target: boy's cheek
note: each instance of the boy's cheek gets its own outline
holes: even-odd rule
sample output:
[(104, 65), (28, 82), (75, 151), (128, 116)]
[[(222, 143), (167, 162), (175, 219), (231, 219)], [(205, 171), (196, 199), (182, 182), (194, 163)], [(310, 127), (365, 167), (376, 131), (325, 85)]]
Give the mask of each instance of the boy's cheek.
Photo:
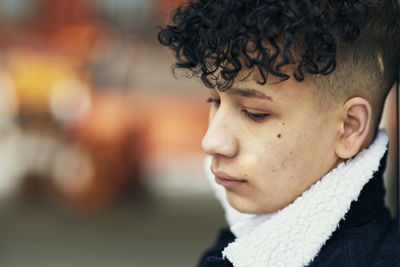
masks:
[(244, 153), (240, 159), (240, 171), (243, 176), (243, 179), (251, 179), (252, 173), (256, 170), (258, 165), (264, 165), (262, 164), (263, 160), (262, 157), (261, 157), (255, 153)]

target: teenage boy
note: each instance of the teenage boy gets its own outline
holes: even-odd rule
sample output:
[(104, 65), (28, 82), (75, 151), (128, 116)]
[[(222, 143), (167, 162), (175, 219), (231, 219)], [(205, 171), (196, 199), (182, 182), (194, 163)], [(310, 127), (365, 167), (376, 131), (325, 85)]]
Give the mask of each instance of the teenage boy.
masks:
[(209, 127), (202, 143), (203, 150), (210, 156), (210, 167), (217, 191), (225, 207), (230, 228), (222, 231), (215, 245), (205, 253), (200, 262), (200, 266), (364, 266), (400, 266), (400, 240), (395, 226), (383, 201), (384, 191), (382, 179), (385, 166), (388, 135), (378, 128), (385, 98), (395, 82), (400, 58), (399, 5), (393, 0), (323, 0), (319, 1), (301, 0), (191, 0), (176, 10), (172, 24), (162, 27), (159, 34), (160, 43), (173, 49), (177, 59), (176, 67), (188, 70), (191, 75), (199, 77), (209, 89), (210, 115)]

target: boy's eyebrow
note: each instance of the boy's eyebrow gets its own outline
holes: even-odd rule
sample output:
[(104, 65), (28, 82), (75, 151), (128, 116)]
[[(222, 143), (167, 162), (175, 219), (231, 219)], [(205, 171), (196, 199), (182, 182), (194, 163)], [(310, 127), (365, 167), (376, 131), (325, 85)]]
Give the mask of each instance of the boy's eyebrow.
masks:
[(258, 98), (270, 101), (273, 101), (271, 97), (268, 96), (262, 92), (254, 89), (248, 88), (237, 88), (233, 87), (226, 91), (227, 94), (234, 95), (238, 95), (244, 97), (254, 98)]

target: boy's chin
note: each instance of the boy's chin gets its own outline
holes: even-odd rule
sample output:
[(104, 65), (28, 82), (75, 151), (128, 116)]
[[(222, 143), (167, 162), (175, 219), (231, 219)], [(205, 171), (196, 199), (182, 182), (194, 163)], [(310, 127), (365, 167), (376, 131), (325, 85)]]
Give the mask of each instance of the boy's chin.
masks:
[(227, 191), (227, 200), (230, 206), (234, 209), (242, 213), (249, 214), (265, 214), (272, 213), (280, 209), (278, 206), (276, 206), (266, 205), (265, 203), (261, 203), (258, 201), (254, 200), (249, 197), (238, 196), (237, 194), (230, 192)]

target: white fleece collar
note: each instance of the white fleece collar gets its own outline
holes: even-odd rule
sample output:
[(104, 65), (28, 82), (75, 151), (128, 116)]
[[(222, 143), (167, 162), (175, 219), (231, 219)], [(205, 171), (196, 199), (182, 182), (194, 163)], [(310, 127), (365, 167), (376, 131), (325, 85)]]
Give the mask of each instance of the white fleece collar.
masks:
[(226, 202), (226, 198), (222, 197), (220, 188), (214, 186), (217, 195), (226, 210), (227, 219), (231, 226), (239, 225), (238, 238), (224, 249), (223, 254), (235, 267), (262, 267), (271, 266), (275, 267), (284, 266), (296, 267), (307, 266), (313, 259), (338, 226), (341, 220), (349, 210), (352, 201), (356, 201), (363, 187), (373, 176), (374, 172), (378, 170), (380, 161), (387, 149), (388, 136), (384, 130), (380, 130), (376, 138), (369, 148), (362, 151), (355, 157), (341, 164), (323, 177), (300, 196), (292, 203), (281, 210), (271, 215), (258, 215), (244, 214), (236, 211)]

